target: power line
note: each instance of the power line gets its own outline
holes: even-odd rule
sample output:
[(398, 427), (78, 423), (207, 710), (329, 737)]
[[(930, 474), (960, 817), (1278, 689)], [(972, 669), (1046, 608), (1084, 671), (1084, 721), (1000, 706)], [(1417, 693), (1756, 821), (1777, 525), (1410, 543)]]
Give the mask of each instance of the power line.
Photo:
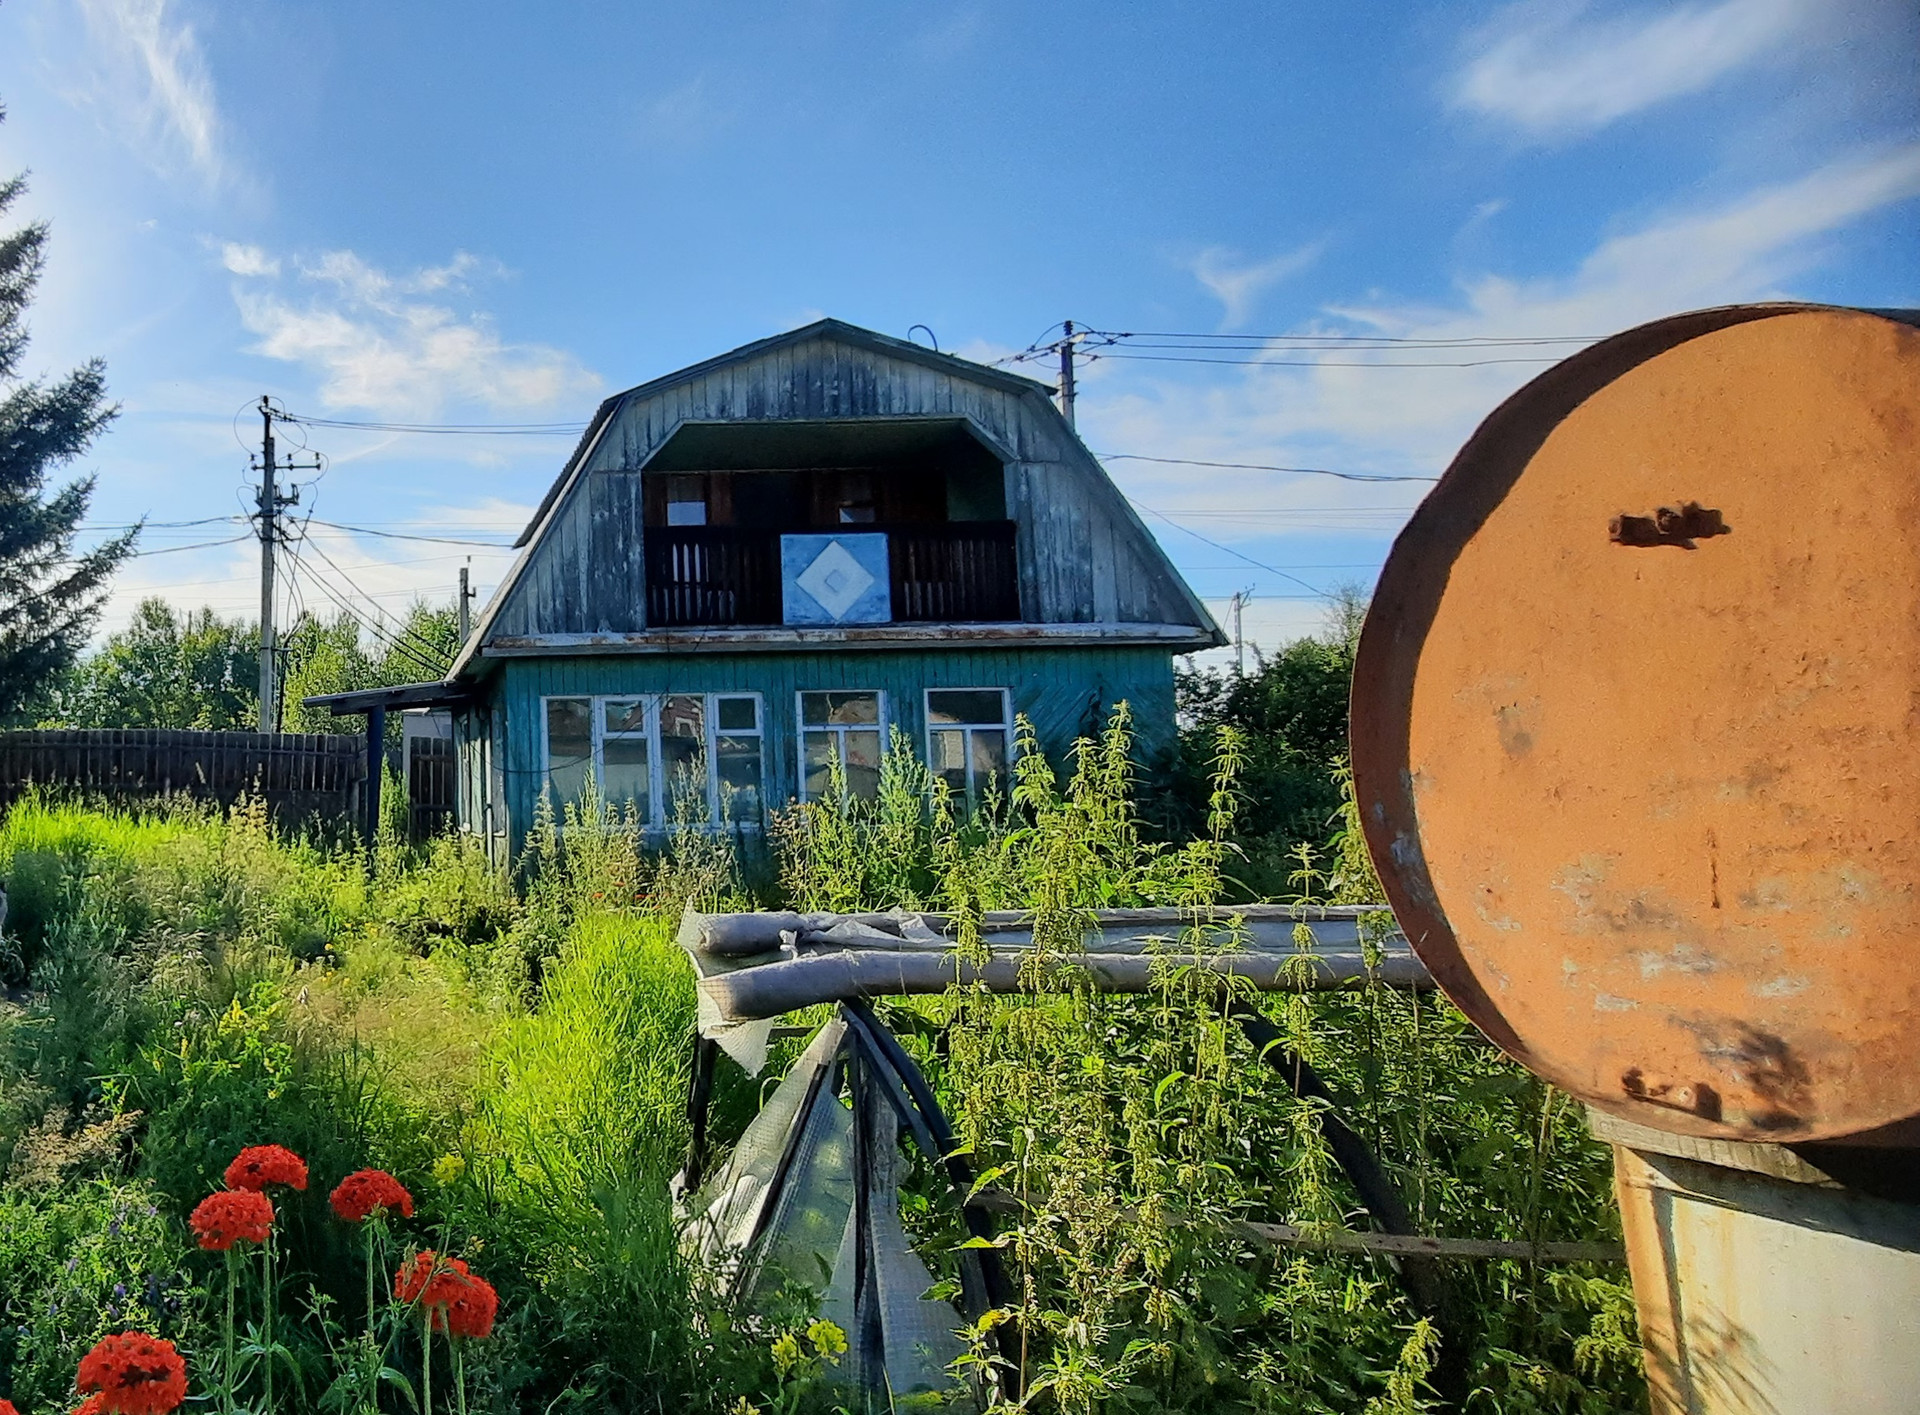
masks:
[(405, 434), (441, 435), (576, 436), (585, 431), (588, 424), (583, 422), (528, 424), (424, 424), (318, 418), (289, 413), (279, 415), (286, 421), (308, 426)]
[[(435, 675), (444, 674), (445, 667), (434, 663), (427, 655), (436, 652), (428, 645), (423, 653), (403, 638), (361, 613), (308, 564), (301, 558), (296, 544), (289, 565), (329, 599), (358, 627), (370, 632), (378, 643), (383, 642), (387, 648), (409, 660), (423, 671)], [(311, 541), (305, 541), (308, 546), (318, 550)]]
[(164, 547), (156, 549), (131, 552), (127, 558), (140, 558), (213, 548), (253, 539), (252, 533), (248, 532), (231, 538), (194, 544)]
[[(318, 544), (306, 537), (303, 541), (337, 573), (350, 592), (366, 599), (373, 612), (383, 618), (393, 617), (398, 627), (392, 633), (417, 645), (420, 650), (431, 655), (439, 655), (440, 649), (421, 636), (397, 616), (391, 616), (371, 599), (353, 580), (351, 576), (334, 562)], [(319, 577), (309, 568), (309, 574), (318, 581)], [(422, 661), (416, 653), (416, 661)]]
[(1277, 567), (1264, 563), (1210, 538), (1184, 525), (1165, 513), (1129, 498), (1131, 504), (1156, 516), (1202, 542), (1251, 566), (1290, 581), (1309, 591), (1314, 597), (1329, 600), (1334, 597), (1301, 578)]
[(1425, 368), (1471, 368), (1496, 365), (1558, 363), (1559, 359), (1551, 356), (1509, 357), (1472, 360), (1375, 361), (1355, 360), (1294, 360), (1263, 358), (1224, 358), (1161, 354), (1096, 353), (1085, 356), (1089, 362), (1105, 359), (1258, 367), (1402, 369)]
[(1326, 476), (1352, 482), (1397, 483), (1436, 482), (1439, 478), (1420, 476), (1354, 473), (1322, 468), (1285, 466), (1161, 457), (1142, 454), (1107, 454), (1095, 454), (1103, 461), (1129, 460), (1168, 465), (1180, 465), (1224, 469), (1257, 470), (1281, 473)]
[(385, 531), (362, 526), (354, 526), (313, 519), (311, 524), (349, 533), (391, 539), (445, 544), (492, 549), (509, 550), (514, 548), (511, 543), (465, 539)]

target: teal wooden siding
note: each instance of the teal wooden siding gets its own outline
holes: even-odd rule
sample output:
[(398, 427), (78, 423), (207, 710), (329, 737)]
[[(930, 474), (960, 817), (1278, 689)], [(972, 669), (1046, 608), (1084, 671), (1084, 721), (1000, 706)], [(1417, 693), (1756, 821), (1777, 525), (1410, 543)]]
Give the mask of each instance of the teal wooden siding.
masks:
[(797, 693), (808, 690), (878, 690), (885, 693), (888, 722), (906, 733), (917, 755), (925, 759), (924, 691), (929, 688), (1007, 688), (1014, 712), (1029, 717), (1048, 756), (1061, 764), (1074, 739), (1099, 727), (1117, 701), (1129, 702), (1137, 725), (1136, 758), (1144, 763), (1162, 760), (1172, 747), (1174, 712), (1171, 654), (1153, 647), (982, 647), (944, 650), (716, 653), (581, 657), (531, 657), (505, 660), (491, 682), (495, 732), (506, 756), (504, 773), (495, 762), (492, 780), (504, 789), (508, 832), (517, 852), (544, 781), (542, 701), (545, 697), (685, 693), (759, 693), (761, 700), (766, 798), (771, 805), (792, 800), (798, 793)]

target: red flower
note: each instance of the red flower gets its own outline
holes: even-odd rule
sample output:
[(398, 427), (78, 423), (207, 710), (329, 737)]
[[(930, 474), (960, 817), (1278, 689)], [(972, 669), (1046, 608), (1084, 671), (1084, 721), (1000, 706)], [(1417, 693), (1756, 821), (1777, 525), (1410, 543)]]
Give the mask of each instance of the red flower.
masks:
[(73, 1411), (71, 1415), (103, 1415), (104, 1409), (104, 1403), (103, 1396), (98, 1393), (87, 1398)]
[(0, 1397), (0, 1415), (19, 1415), (17, 1408), (9, 1401)]
[(212, 1193), (197, 1206), (190, 1217), (190, 1225), (201, 1247), (210, 1251), (227, 1251), (237, 1242), (266, 1243), (275, 1216), (272, 1203), (265, 1195), (245, 1190), (225, 1190)]
[(427, 1249), (417, 1254), (395, 1274), (395, 1297), (402, 1302), (417, 1302), (431, 1312), (433, 1329), (464, 1337), (485, 1337), (491, 1334), (498, 1308), (498, 1296), (491, 1284), (471, 1272), (464, 1260), (442, 1257)]
[(356, 1172), (346, 1177), (331, 1194), (330, 1201), (335, 1212), (344, 1220), (355, 1223), (364, 1222), (375, 1210), (410, 1218), (414, 1212), (411, 1194), (390, 1174), (384, 1171), (368, 1169)]
[(183, 1403), (187, 1389), (185, 1365), (171, 1342), (136, 1332), (128, 1332), (103, 1338), (80, 1362), (76, 1383), (82, 1393), (97, 1392), (100, 1403), (96, 1409), (116, 1415), (165, 1415)]
[(224, 1179), (231, 1189), (262, 1191), (270, 1184), (279, 1184), (304, 1192), (308, 1184), (308, 1169), (305, 1161), (292, 1151), (277, 1145), (263, 1145), (244, 1148), (226, 1170)]
[(474, 1274), (461, 1274), (458, 1293), (447, 1304), (445, 1322), (451, 1335), (470, 1338), (485, 1338), (491, 1334), (498, 1311), (498, 1295), (488, 1280)]

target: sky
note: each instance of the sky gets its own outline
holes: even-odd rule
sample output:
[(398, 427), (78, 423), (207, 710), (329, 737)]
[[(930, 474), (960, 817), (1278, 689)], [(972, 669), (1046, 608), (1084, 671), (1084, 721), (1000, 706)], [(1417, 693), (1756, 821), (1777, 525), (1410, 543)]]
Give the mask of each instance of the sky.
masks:
[[(348, 424), (579, 425), (603, 396), (825, 314), (1051, 380), (1052, 365), (1018, 358), (1061, 326), (1161, 336), (1082, 346), (1078, 429), (1220, 621), (1239, 592), (1248, 643), (1269, 649), (1320, 626), (1341, 586), (1369, 586), (1409, 510), (1499, 400), (1584, 341), (1687, 308), (1780, 297), (1869, 306), (1920, 306), (1920, 8), (1905, 0), (1697, 0), (1681, 3), (1006, 3), (448, 4), (355, 0), (0, 0), (0, 173), (31, 171), (13, 219), (47, 219), (53, 230), (26, 369), (45, 378), (99, 355), (121, 416), (73, 470), (98, 477), (88, 535), (148, 519), (101, 624), (113, 629), (146, 594), (251, 618), (258, 613), (259, 548), (243, 518), (263, 394), (294, 414)], [(326, 459), (325, 473), (297, 472), (299, 541), (277, 613), (345, 608), (376, 626), (420, 595), (446, 603), (464, 565), (485, 598), (511, 561), (510, 543), (572, 449), (571, 433), (436, 435), (315, 426), (282, 431)]]

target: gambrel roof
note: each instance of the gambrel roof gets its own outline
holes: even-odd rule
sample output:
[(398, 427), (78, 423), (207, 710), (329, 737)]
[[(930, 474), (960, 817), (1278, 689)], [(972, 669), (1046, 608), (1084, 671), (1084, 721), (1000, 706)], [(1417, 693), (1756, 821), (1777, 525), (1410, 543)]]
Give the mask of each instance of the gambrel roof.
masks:
[(1016, 522), (1023, 625), (967, 625), (949, 638), (990, 637), (1164, 643), (1181, 652), (1225, 641), (1214, 621), (1051, 401), (1050, 389), (1036, 381), (828, 318), (673, 372), (604, 400), (518, 542), (521, 552), (463, 649), (454, 673), (470, 673), (482, 655), (683, 650), (704, 646), (771, 647), (842, 641), (878, 646), (925, 642), (932, 626), (867, 626), (828, 631), (652, 630), (644, 623), (642, 478), (671, 442), (716, 445), (732, 439), (792, 440), (812, 434), (879, 442), (969, 436), (1006, 467), (1007, 515)]

